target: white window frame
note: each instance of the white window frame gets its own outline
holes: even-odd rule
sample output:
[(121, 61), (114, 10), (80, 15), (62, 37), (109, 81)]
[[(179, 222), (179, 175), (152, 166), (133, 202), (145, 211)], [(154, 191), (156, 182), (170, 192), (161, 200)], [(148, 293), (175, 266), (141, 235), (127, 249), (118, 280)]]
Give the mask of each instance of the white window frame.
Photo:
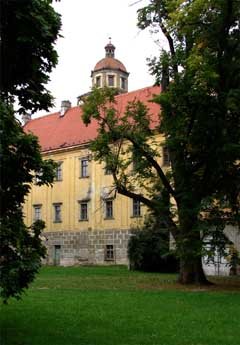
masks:
[[(87, 201), (79, 201), (79, 220), (82, 221), (88, 221), (89, 211), (89, 202)], [(86, 209), (84, 210), (83, 206), (86, 206)]]
[(102, 85), (102, 79), (101, 75), (97, 75), (95, 78), (95, 86), (97, 87), (101, 87)]
[(55, 180), (58, 181), (62, 181), (63, 179), (63, 162), (61, 161), (62, 162), (57, 162), (58, 166), (57, 165)]
[(104, 259), (106, 261), (113, 261), (115, 260), (115, 256), (114, 245), (110, 244), (108, 244), (105, 246)]
[(126, 83), (127, 81), (125, 77), (120, 77), (121, 88), (124, 90), (126, 90), (127, 86), (126, 88)]
[[(114, 74), (108, 74), (107, 77), (107, 86), (110, 87), (115, 87), (116, 83), (115, 79), (116, 81), (116, 75)], [(110, 78), (112, 78), (112, 80), (113, 84), (111, 86), (110, 83)]]
[[(105, 202), (105, 219), (111, 219), (115, 218), (113, 216), (113, 199), (106, 199)], [(109, 209), (110, 204), (111, 206)], [(111, 210), (111, 212), (108, 211)]]
[(41, 220), (42, 218), (42, 205), (40, 204), (35, 204), (37, 205), (33, 205), (34, 213), (33, 217), (34, 221)]
[[(80, 159), (80, 178), (88, 178), (89, 176), (89, 159), (85, 157)], [(86, 165), (85, 163), (86, 161)]]
[(62, 203), (53, 203), (53, 209), (54, 213), (53, 222), (56, 223), (61, 223), (62, 221)]

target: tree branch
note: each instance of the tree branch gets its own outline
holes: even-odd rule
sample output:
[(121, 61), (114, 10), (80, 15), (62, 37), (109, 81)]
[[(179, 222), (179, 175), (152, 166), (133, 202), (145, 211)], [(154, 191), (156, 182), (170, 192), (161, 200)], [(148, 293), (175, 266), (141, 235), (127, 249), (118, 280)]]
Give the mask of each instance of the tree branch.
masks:
[(171, 186), (162, 169), (155, 159), (146, 151), (132, 138), (126, 135), (126, 139), (127, 139), (132, 143), (135, 148), (137, 148), (148, 161), (155, 169), (163, 184), (166, 189), (169, 193), (169, 194), (173, 196), (175, 200), (176, 195), (174, 190)]
[[(171, 36), (168, 31), (160, 19), (159, 24), (159, 25), (164, 35), (167, 39), (172, 58), (176, 57), (174, 56), (176, 55), (174, 46), (174, 42)], [(173, 63), (173, 69), (175, 76), (178, 74), (178, 67), (176, 63)]]
[[(112, 173), (112, 174), (118, 193), (133, 199), (137, 199), (138, 200), (147, 206), (151, 209), (152, 209), (157, 215), (159, 211), (159, 202), (156, 200), (151, 200), (145, 197), (141, 194), (130, 191), (122, 184), (120, 182), (117, 177), (115, 172)], [(176, 240), (178, 234), (177, 230), (177, 226), (173, 220), (172, 220), (170, 211), (167, 211), (168, 214), (164, 213), (161, 216), (165, 222), (166, 227), (167, 227), (172, 234), (175, 240)]]

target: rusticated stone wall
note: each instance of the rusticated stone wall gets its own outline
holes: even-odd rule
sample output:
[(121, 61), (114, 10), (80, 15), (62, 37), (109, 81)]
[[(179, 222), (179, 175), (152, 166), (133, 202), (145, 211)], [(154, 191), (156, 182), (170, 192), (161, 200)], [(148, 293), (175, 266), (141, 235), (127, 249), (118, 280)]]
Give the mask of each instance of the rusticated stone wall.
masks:
[[(58, 232), (46, 232), (43, 234), (45, 239), (45, 244), (47, 248), (47, 257), (44, 263), (51, 265), (60, 265), (65, 266), (87, 264), (128, 264), (127, 251), (127, 246), (129, 238), (131, 235), (131, 230), (121, 230), (111, 229), (113, 230), (99, 231), (84, 231), (72, 232), (68, 231)], [(114, 260), (106, 260), (106, 245), (113, 245)]]

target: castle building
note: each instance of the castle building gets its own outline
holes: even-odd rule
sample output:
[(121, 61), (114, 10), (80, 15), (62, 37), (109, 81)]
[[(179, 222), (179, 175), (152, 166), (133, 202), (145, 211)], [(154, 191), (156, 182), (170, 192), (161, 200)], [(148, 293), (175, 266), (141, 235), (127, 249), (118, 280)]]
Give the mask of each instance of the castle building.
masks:
[[(127, 264), (127, 245), (133, 229), (142, 224), (144, 216), (147, 211), (146, 207), (137, 201), (116, 193), (113, 184), (112, 175), (103, 164), (93, 160), (89, 145), (97, 135), (97, 122), (93, 121), (86, 127), (81, 118), (82, 110), (80, 105), (72, 107), (70, 102), (66, 100), (62, 102), (60, 111), (35, 119), (25, 116), (24, 131), (33, 133), (38, 137), (44, 159), (52, 159), (58, 163), (55, 181), (52, 186), (41, 186), (33, 185), (24, 205), (25, 223), (30, 226), (34, 220), (41, 219), (45, 221), (46, 227), (43, 236), (47, 251), (46, 263), (58, 265), (89, 264)], [(105, 57), (96, 64), (91, 74), (92, 85), (98, 87), (114, 87), (119, 91), (115, 99), (115, 105), (119, 114), (123, 113), (128, 103), (134, 100), (138, 100), (142, 102), (148, 107), (152, 122), (156, 124), (159, 120), (160, 106), (150, 101), (155, 94), (159, 94), (161, 88), (157, 86), (148, 87), (128, 93), (128, 78), (129, 74), (123, 64), (115, 58), (115, 47), (110, 41), (105, 47)], [(225, 262), (219, 262), (219, 265), (205, 265), (206, 272), (210, 274), (228, 274), (229, 268)], [(230, 226), (227, 230), (228, 236), (240, 251), (240, 236), (236, 235), (235, 229)], [(163, 144), (160, 164), (165, 167), (169, 166), (169, 160), (168, 153)], [(164, 137), (159, 134), (155, 138), (160, 144), (164, 142)], [(78, 97), (78, 105), (81, 101), (88, 94)]]
[[(118, 194), (114, 191), (112, 176), (110, 172), (106, 170), (104, 165), (93, 160), (89, 145), (97, 134), (97, 124), (94, 120), (86, 127), (81, 118), (82, 111), (81, 106), (72, 107), (69, 101), (63, 101), (60, 111), (39, 118), (28, 120), (24, 127), (25, 131), (33, 133), (38, 137), (44, 159), (52, 159), (58, 163), (55, 181), (52, 187), (32, 185), (32, 189), (25, 202), (24, 209), (26, 224), (30, 225), (36, 219), (45, 220), (46, 226), (43, 236), (47, 249), (47, 264), (68, 265), (86, 263), (108, 263), (127, 264), (127, 243), (132, 230), (142, 223), (146, 208), (137, 201)], [(97, 63), (92, 73), (92, 83), (98, 87), (110, 86), (118, 89), (119, 93), (116, 97), (116, 106), (119, 113), (123, 112), (129, 101), (139, 100), (146, 104), (155, 121), (157, 121), (160, 109), (158, 105), (149, 101), (154, 94), (158, 94), (160, 90), (159, 86), (149, 87), (128, 93), (128, 73), (124, 65), (114, 57), (115, 48), (110, 41), (105, 48), (106, 56)]]
[[(52, 159), (58, 163), (58, 167), (53, 187), (33, 185), (24, 207), (27, 226), (37, 219), (43, 219), (47, 225), (44, 234), (45, 241), (48, 251), (47, 263), (66, 265), (82, 263), (104, 263), (108, 262), (120, 264), (127, 264), (127, 243), (131, 233), (131, 229), (141, 224), (146, 208), (135, 201), (114, 192), (112, 176), (106, 169), (104, 165), (93, 160), (88, 144), (97, 136), (97, 123), (93, 120), (87, 128), (81, 120), (82, 109), (78, 106), (71, 107), (64, 102), (64, 107), (58, 112), (31, 120), (24, 127), (25, 131), (34, 133), (39, 139), (44, 159)], [(159, 87), (155, 86), (119, 95), (115, 97), (117, 109), (121, 111), (125, 108), (128, 102), (138, 99), (146, 104), (156, 120), (159, 112), (159, 105), (147, 102), (153, 95), (159, 93)]]

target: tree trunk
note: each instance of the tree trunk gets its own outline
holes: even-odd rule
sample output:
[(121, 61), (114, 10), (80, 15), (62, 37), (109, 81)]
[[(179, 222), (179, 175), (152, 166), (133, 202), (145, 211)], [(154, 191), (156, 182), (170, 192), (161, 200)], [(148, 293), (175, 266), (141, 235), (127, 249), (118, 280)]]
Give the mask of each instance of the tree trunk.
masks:
[(198, 228), (198, 222), (196, 213), (193, 211), (198, 208), (196, 206), (192, 208), (185, 204), (179, 213), (180, 223), (180, 233), (177, 239), (177, 249), (179, 254), (180, 260), (180, 273), (178, 281), (182, 284), (211, 285), (211, 284), (207, 279), (203, 269), (202, 262), (202, 242), (200, 230)]
[(184, 284), (191, 284), (204, 285), (208, 285), (212, 284), (207, 279), (205, 274), (203, 270), (201, 257), (195, 257), (187, 260), (182, 258), (181, 260), (180, 258), (180, 272), (178, 280), (179, 283)]

